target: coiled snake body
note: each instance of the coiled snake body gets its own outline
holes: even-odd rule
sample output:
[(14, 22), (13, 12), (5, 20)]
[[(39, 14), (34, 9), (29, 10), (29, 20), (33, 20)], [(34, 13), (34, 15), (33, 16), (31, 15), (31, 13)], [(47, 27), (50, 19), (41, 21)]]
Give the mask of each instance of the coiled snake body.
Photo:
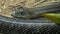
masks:
[[(59, 33), (60, 32), (60, 27), (57, 25), (53, 23), (50, 22), (49, 21), (47, 22), (48, 23), (44, 22), (43, 18), (42, 20), (22, 20), (22, 19), (15, 19), (15, 18), (12, 19), (11, 18), (8, 18), (0, 15), (0, 32), (4, 34), (30, 34), (31, 33), (31, 34), (35, 34), (35, 33), (38, 34), (38, 33), (40, 34), (44, 32), (44, 34), (46, 33), (51, 33), (51, 34)], [(17, 17), (18, 18), (19, 17), (19, 18), (32, 18), (32, 17), (36, 17), (39, 16), (40, 14), (49, 13), (49, 12), (54, 12), (54, 11), (57, 11), (60, 10), (60, 2), (58, 2), (52, 5), (49, 5), (50, 6), (36, 7), (36, 8), (24, 8), (24, 7), (18, 7), (12, 10), (12, 13), (11, 14), (13, 17)], [(41, 3), (42, 1), (45, 2), (42, 0)], [(44, 22), (43, 24), (42, 22)], [(41, 21), (43, 21), (41, 22)], [(40, 22), (41, 22), (41, 23)], [(49, 23), (48, 22), (49, 22)], [(52, 28), (51, 28), (52, 27)]]

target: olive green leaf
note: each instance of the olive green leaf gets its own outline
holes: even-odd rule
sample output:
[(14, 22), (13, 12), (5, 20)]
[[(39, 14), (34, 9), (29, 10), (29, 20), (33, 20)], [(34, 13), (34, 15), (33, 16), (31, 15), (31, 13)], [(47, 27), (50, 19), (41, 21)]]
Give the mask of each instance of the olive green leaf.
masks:
[(49, 13), (47, 14), (43, 14), (44, 17), (51, 20), (53, 22), (57, 24), (60, 24), (60, 14), (53, 13)]

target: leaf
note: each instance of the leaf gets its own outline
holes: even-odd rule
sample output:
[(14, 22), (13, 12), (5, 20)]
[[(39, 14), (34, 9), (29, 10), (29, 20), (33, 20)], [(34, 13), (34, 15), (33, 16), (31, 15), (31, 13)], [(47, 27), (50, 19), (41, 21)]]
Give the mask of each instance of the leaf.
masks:
[(47, 14), (43, 14), (44, 17), (51, 20), (53, 22), (57, 24), (60, 24), (60, 14), (53, 13), (49, 13)]

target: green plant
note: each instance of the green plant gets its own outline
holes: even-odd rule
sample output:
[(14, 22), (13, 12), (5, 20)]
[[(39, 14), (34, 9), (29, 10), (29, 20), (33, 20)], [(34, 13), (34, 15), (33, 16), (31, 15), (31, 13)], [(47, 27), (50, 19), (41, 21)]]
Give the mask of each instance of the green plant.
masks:
[(60, 14), (53, 13), (49, 13), (47, 14), (43, 14), (44, 17), (51, 20), (53, 22), (57, 24), (60, 24)]

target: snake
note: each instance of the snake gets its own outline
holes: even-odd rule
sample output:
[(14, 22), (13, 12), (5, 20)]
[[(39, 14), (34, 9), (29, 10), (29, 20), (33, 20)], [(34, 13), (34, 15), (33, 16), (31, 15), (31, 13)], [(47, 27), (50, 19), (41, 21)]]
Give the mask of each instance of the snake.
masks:
[(41, 14), (49, 13), (52, 12), (59, 11), (60, 9), (60, 2), (56, 2), (56, 3), (51, 5), (38, 7), (32, 8), (26, 8), (21, 6), (14, 9), (12, 11), (11, 15), (16, 18), (29, 18), (27, 19), (31, 18), (34, 18), (40, 16), (41, 16)]
[[(33, 21), (32, 20), (21, 20), (21, 19), (14, 19), (19, 17), (19, 18), (32, 18), (32, 17), (36, 17), (42, 14), (44, 14), (44, 13), (54, 12), (60, 10), (60, 3), (54, 4), (53, 5), (49, 5), (50, 6), (36, 7), (36, 8), (25, 8), (25, 7), (17, 7), (18, 8), (12, 9), (12, 11), (11, 11), (12, 13), (11, 13), (12, 16), (16, 18), (11, 19), (11, 18), (5, 17), (0, 15), (0, 32), (4, 34), (26, 34), (27, 33), (30, 34), (30, 33), (35, 34), (35, 33), (40, 33), (40, 32), (43, 33), (44, 32), (44, 34), (48, 32), (48, 33), (53, 33), (53, 34), (59, 32), (60, 29), (59, 25), (53, 23), (49, 23), (47, 22), (47, 23), (44, 22), (44, 23), (40, 23), (39, 20), (35, 23), (36, 20), (33, 20)], [(37, 22), (39, 22), (38, 24)], [(22, 9), (20, 10), (20, 9)], [(35, 15), (33, 16), (33, 15)], [(47, 29), (49, 29), (47, 30)], [(45, 32), (45, 31), (47, 31)], [(37, 3), (38, 4), (38, 3)], [(43, 20), (42, 20), (43, 21)], [(31, 22), (32, 21), (32, 22)], [(33, 22), (34, 21), (34, 22)], [(33, 23), (32, 22), (33, 22)], [(43, 27), (44, 27), (44, 28)], [(51, 28), (52, 27), (52, 28)], [(50, 28), (51, 28), (51, 29)], [(57, 30), (58, 29), (58, 30)], [(48, 31), (49, 31), (49, 32)], [(53, 32), (52, 31), (53, 31)], [(33, 32), (33, 33), (32, 33)]]

